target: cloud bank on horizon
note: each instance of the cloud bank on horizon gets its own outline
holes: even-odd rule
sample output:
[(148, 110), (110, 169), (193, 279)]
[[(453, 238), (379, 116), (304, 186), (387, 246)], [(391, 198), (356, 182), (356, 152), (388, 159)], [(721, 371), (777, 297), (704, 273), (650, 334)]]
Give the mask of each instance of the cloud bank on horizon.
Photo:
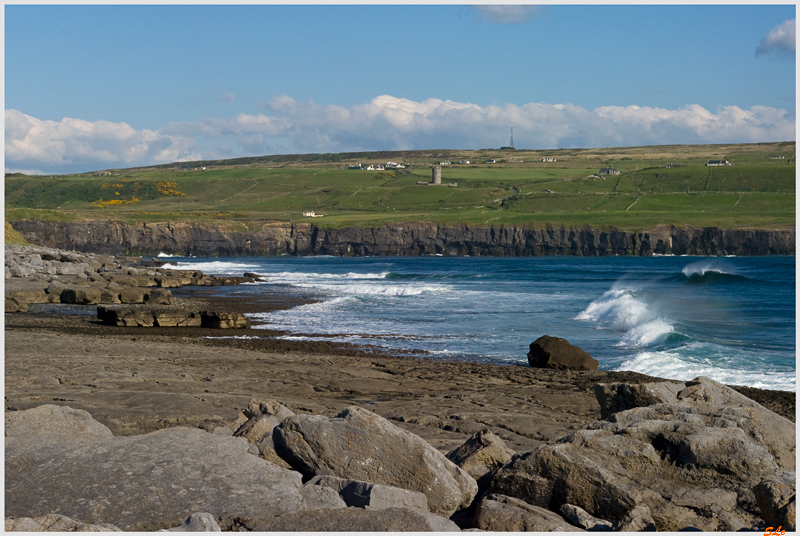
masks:
[(66, 118), (60, 121), (42, 120), (9, 108), (5, 113), (5, 155), (7, 172), (69, 173), (110, 168), (274, 154), (430, 149), (475, 149), (505, 146), (513, 126), (517, 149), (541, 149), (679, 144), (733, 143), (785, 141), (795, 140), (795, 114), (775, 107), (754, 106), (749, 109), (725, 105), (712, 112), (694, 104), (675, 109), (633, 106), (604, 106), (589, 110), (573, 104), (528, 103), (524, 105), (484, 106), (432, 98), (421, 102), (385, 95), (351, 107), (333, 105), (321, 106), (311, 101), (299, 101), (285, 95), (267, 102), (264, 114), (240, 114), (230, 117), (168, 124), (157, 130), (136, 130), (127, 124)]

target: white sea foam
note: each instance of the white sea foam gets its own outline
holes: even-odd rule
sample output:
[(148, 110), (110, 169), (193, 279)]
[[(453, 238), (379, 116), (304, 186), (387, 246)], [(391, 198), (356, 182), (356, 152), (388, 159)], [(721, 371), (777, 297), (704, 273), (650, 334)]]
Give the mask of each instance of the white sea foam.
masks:
[(623, 371), (632, 371), (661, 378), (688, 381), (700, 376), (705, 376), (722, 383), (732, 385), (745, 385), (759, 388), (777, 390), (796, 391), (796, 378), (794, 374), (769, 371), (747, 370), (726, 365), (725, 367), (717, 366), (707, 360), (691, 358), (687, 356), (695, 345), (690, 345), (689, 349), (666, 351), (643, 352), (617, 366), (614, 370)]
[(627, 348), (641, 348), (663, 343), (666, 336), (674, 331), (674, 326), (664, 319), (655, 316), (646, 303), (635, 296), (632, 290), (623, 288), (618, 288), (607, 291), (599, 298), (595, 300), (583, 311), (577, 315), (575, 319), (597, 323), (600, 328), (612, 329), (627, 332), (615, 346)]
[(294, 284), (294, 283), (326, 281), (331, 280), (378, 280), (385, 279), (389, 272), (375, 273), (360, 273), (350, 272), (345, 274), (327, 273), (301, 272), (284, 272), (269, 273), (272, 279), (277, 282)]
[(583, 311), (574, 318), (580, 320), (596, 322), (602, 327), (623, 330), (630, 330), (652, 318), (646, 304), (636, 299), (630, 290), (622, 288), (608, 290), (599, 298), (595, 300)]
[(244, 272), (253, 270), (259, 268), (258, 264), (227, 262), (223, 261), (212, 261), (208, 262), (171, 262), (164, 265), (170, 267), (176, 267), (180, 269), (200, 270), (207, 274), (214, 275), (240, 275)]
[(701, 261), (695, 262), (684, 267), (682, 273), (688, 278), (694, 275), (704, 276), (707, 272), (712, 272), (724, 274), (733, 274), (729, 267), (718, 261), (714, 260), (705, 260)]
[(640, 325), (630, 329), (616, 346), (628, 348), (641, 348), (650, 346), (664, 342), (666, 336), (674, 331), (674, 327), (660, 318)]

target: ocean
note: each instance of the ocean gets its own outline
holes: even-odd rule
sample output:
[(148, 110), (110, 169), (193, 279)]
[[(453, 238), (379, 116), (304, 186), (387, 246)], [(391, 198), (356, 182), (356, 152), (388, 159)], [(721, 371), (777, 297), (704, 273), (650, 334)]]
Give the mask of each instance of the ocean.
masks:
[[(280, 285), (283, 290), (318, 297), (321, 301), (287, 310), (254, 314), (250, 317), (269, 323), (269, 328), (288, 331), (287, 339), (311, 338), (380, 346), (401, 353), (423, 350), (435, 358), (526, 365), (530, 343), (542, 335), (562, 337), (592, 354), (602, 370), (626, 370), (683, 381), (702, 375), (724, 383), (779, 390), (796, 391), (795, 294), (795, 257), (568, 257), (564, 256), (513, 258), (483, 257), (256, 257), (207, 259), (159, 256), (178, 268), (191, 268), (217, 275), (239, 275), (251, 271), (266, 275), (268, 282), (219, 288), (232, 296), (262, 292), (271, 285)], [(246, 336), (259, 337), (257, 328)]]

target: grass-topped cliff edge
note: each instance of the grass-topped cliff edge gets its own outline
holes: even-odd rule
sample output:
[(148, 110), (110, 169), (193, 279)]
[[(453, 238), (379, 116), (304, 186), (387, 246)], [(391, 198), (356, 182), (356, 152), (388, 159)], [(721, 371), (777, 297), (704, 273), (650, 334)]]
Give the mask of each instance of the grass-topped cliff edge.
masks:
[[(244, 229), (269, 221), (312, 222), (323, 227), (378, 226), (387, 223), (424, 221), (445, 224), (558, 226), (638, 230), (664, 224), (731, 229), (792, 229), (795, 225), (795, 142), (750, 144), (658, 146), (598, 149), (522, 150), (444, 150), (271, 156), (174, 164), (67, 175), (35, 176), (8, 173), (5, 178), (5, 219), (73, 221), (106, 219), (127, 222), (185, 221), (214, 222)], [(419, 181), (431, 181), (431, 165), (445, 161), (452, 163), (442, 165), (442, 185), (418, 185)], [(352, 170), (349, 165), (385, 165), (389, 160), (406, 165), (404, 169)], [(708, 160), (728, 160), (729, 166), (707, 167)], [(603, 167), (619, 170), (620, 175), (596, 175)], [(311, 218), (302, 214), (308, 210), (324, 216)], [(541, 162), (545, 158), (554, 158), (556, 162)]]

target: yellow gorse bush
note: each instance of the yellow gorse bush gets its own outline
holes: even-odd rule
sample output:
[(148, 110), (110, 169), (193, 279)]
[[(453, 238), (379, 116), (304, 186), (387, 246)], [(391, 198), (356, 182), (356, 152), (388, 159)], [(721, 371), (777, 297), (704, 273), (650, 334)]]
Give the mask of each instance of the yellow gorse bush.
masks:
[(115, 206), (135, 204), (141, 200), (135, 197), (133, 199), (127, 200), (118, 199), (106, 200), (101, 199), (92, 203), (95, 207), (103, 208), (111, 206)]
[(185, 196), (186, 194), (177, 190), (177, 183), (170, 181), (157, 181), (155, 184), (155, 189), (161, 194), (167, 196)]

